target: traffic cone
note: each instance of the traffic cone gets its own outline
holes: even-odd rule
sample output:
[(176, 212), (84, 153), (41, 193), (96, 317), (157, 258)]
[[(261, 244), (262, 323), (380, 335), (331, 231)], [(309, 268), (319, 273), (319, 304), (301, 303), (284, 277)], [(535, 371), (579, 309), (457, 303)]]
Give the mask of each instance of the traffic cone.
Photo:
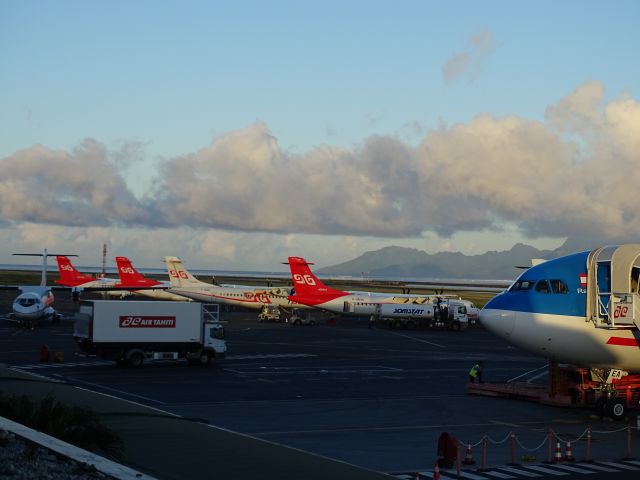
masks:
[(436, 461), (433, 474), (433, 480), (440, 480), (440, 475), (438, 463)]
[(567, 461), (571, 462), (575, 461), (575, 459), (573, 455), (572, 450), (571, 442), (567, 442), (564, 460)]
[(560, 442), (557, 442), (555, 455), (554, 456), (554, 461), (555, 463), (559, 463), (563, 461), (563, 459), (561, 451)]
[(463, 464), (468, 465), (473, 465), (476, 463), (473, 459), (471, 446), (469, 441), (468, 441), (465, 456), (465, 460), (464, 458)]

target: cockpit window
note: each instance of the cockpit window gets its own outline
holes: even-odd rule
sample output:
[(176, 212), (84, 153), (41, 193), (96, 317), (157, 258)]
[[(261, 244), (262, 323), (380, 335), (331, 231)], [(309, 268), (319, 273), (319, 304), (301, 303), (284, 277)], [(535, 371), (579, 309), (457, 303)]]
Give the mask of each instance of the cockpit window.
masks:
[(24, 307), (28, 307), (32, 306), (36, 304), (36, 300), (33, 298), (25, 297), (27, 298), (22, 298), (18, 300), (18, 304)]
[(540, 293), (550, 293), (549, 285), (547, 281), (548, 280), (539, 280), (535, 286), (535, 290)]
[(533, 286), (535, 282), (536, 281), (526, 280), (519, 280), (511, 287), (510, 291), (512, 292), (519, 291), (523, 291), (530, 290)]
[(567, 285), (562, 280), (556, 279), (551, 279), (550, 282), (553, 293), (561, 294), (565, 294), (569, 293), (569, 290)]

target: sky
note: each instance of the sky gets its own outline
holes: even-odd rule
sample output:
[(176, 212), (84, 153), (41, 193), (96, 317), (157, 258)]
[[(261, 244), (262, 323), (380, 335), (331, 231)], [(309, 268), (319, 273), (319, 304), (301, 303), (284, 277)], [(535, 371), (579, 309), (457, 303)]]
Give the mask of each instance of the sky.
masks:
[(635, 240), (640, 227), (640, 209), (634, 187), (640, 183), (640, 3), (633, 1), (598, 2), (426, 1), (232, 1), (100, 1), (0, 1), (0, 263), (24, 263), (10, 253), (47, 250), (79, 255), (78, 265), (100, 265), (104, 242), (112, 259), (123, 254), (142, 267), (161, 267), (164, 255), (177, 255), (193, 268), (281, 271), (288, 255), (303, 256), (321, 266), (333, 265), (388, 245), (470, 254), (507, 250), (517, 242), (554, 249), (568, 237)]

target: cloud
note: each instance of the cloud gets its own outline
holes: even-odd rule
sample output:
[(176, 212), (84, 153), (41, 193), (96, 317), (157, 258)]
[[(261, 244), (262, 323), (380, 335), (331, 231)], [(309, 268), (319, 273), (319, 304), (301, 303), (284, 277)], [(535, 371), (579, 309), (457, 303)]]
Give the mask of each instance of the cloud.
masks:
[(460, 78), (470, 67), (471, 63), (470, 56), (466, 53), (456, 53), (448, 60), (442, 68), (442, 74), (448, 84)]
[[(410, 145), (393, 136), (372, 135), (356, 148), (340, 148), (322, 145), (298, 155), (283, 150), (264, 122), (218, 136), (200, 150), (165, 160), (158, 166), (153, 190), (140, 199), (129, 190), (105, 146), (87, 139), (71, 152), (53, 151), (38, 145), (0, 160), (0, 221), (7, 225), (23, 223), (102, 227), (129, 226), (153, 232), (177, 232), (194, 240), (190, 249), (204, 251), (224, 261), (249, 253), (234, 242), (238, 235), (259, 234), (266, 246), (277, 234), (293, 245), (297, 235), (328, 235), (360, 237), (403, 238), (435, 233), (441, 236), (498, 229), (509, 223), (529, 235), (554, 237), (585, 236), (613, 239), (633, 237), (640, 228), (640, 212), (630, 187), (640, 183), (640, 103), (625, 92), (607, 103), (603, 85), (588, 81), (547, 108), (545, 122), (514, 116), (497, 117), (483, 113), (467, 122), (426, 131), (417, 145)], [(193, 233), (215, 231), (208, 237)], [(286, 241), (278, 240), (284, 253)]]
[(8, 157), (0, 159), (0, 217), (6, 220), (80, 226), (136, 223), (143, 221), (144, 211), (110, 161), (105, 147), (94, 140), (87, 139), (71, 152), (55, 151), (40, 145), (19, 151)]
[(487, 57), (493, 53), (497, 47), (495, 39), (491, 31), (484, 30), (470, 37), (467, 41), (467, 51), (454, 53), (445, 63), (441, 70), (442, 75), (446, 83), (450, 84), (465, 77), (470, 81), (474, 80), (481, 69), (483, 64)]

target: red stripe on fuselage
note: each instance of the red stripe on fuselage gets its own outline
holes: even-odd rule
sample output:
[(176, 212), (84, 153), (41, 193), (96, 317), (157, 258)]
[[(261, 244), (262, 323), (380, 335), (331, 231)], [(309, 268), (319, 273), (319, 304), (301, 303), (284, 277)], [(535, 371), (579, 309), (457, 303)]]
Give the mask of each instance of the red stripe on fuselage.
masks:
[(627, 346), (640, 347), (640, 342), (637, 338), (614, 337), (610, 337), (607, 343), (608, 345)]

